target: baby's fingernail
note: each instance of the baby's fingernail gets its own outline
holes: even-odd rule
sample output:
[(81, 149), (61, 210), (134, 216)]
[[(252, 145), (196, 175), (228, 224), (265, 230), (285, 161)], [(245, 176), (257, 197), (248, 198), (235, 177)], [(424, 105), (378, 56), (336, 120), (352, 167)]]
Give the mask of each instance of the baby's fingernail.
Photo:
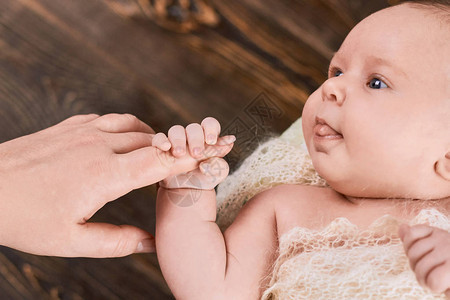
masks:
[(184, 151), (182, 147), (179, 146), (174, 149), (174, 153), (179, 154), (180, 154), (184, 153)]
[(193, 152), (194, 156), (198, 156), (201, 155), (202, 149), (198, 147), (194, 147), (196, 148), (193, 148)]
[(154, 238), (148, 238), (139, 242), (136, 249), (135, 253), (148, 253), (155, 252), (155, 243)]
[(171, 148), (171, 143), (166, 141), (166, 143), (165, 141), (162, 145), (162, 148), (168, 150)]
[(207, 139), (206, 143), (210, 145), (214, 145), (217, 141), (217, 136), (213, 134), (209, 134), (207, 135)]

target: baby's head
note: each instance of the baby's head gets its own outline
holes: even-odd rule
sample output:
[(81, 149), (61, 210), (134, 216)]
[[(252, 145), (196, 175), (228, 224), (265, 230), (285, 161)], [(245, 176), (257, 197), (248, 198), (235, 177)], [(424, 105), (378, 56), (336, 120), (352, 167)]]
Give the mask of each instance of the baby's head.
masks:
[(303, 130), (307, 146), (315, 168), (331, 187), (343, 194), (354, 197), (437, 199), (450, 197), (450, 1), (429, 1), (443, 5), (407, 3), (385, 9), (366, 18), (351, 31), (330, 63), (329, 79), (310, 96), (303, 110)]

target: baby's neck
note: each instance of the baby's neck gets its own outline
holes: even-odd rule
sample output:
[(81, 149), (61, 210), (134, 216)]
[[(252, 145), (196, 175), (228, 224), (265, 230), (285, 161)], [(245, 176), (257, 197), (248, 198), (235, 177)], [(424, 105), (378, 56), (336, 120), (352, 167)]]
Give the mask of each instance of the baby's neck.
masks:
[(450, 214), (450, 197), (439, 199), (426, 199), (404, 198), (373, 198), (355, 197), (344, 195), (342, 196), (355, 205), (368, 206), (372, 206), (375, 208), (392, 208), (397, 211), (397, 210), (408, 214), (415, 215), (423, 209), (437, 209), (446, 214)]

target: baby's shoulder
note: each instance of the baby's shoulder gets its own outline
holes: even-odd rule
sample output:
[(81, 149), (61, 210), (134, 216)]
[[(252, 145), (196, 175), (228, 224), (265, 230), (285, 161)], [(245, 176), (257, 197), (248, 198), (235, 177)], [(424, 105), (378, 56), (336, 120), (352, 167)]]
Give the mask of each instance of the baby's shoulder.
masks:
[(313, 186), (309, 185), (288, 184), (284, 185), (280, 185), (265, 191), (265, 197), (274, 198), (277, 204), (277, 209), (307, 208), (311, 206), (312, 209), (319, 209), (325, 206), (327, 207), (337, 205), (348, 205), (352, 204), (345, 197), (328, 187)]
[(294, 227), (306, 227), (312, 229), (321, 227), (325, 224), (333, 220), (345, 211), (351, 208), (352, 204), (344, 197), (332, 189), (327, 187), (321, 187), (301, 185), (281, 185), (262, 192), (259, 196), (272, 202), (275, 208), (277, 224), (277, 229), (279, 236), (288, 231)]

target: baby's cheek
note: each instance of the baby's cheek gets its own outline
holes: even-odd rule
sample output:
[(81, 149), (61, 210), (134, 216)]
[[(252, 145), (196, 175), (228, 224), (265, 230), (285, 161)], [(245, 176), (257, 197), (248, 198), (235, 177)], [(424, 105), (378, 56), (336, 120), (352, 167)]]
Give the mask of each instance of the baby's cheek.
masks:
[(313, 130), (313, 127), (315, 123), (315, 118), (317, 114), (319, 101), (320, 99), (317, 98), (319, 93), (317, 89), (310, 97), (309, 97), (303, 109), (302, 114), (302, 122), (303, 134), (307, 143), (310, 138), (311, 138)]

